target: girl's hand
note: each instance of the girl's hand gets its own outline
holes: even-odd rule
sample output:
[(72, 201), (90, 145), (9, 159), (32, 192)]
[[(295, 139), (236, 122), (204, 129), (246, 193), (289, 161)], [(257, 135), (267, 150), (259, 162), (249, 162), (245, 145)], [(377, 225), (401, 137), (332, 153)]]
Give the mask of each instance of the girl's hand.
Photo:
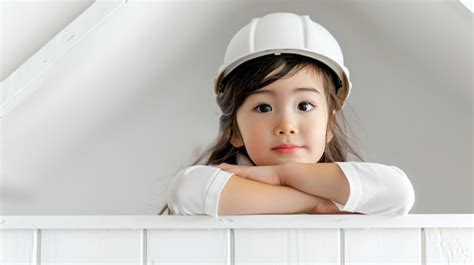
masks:
[(283, 182), (279, 173), (281, 172), (281, 168), (279, 165), (263, 166), (247, 166), (235, 165), (224, 163), (222, 163), (216, 166), (222, 170), (235, 174), (240, 177), (256, 181), (273, 185), (277, 185), (281, 186)]
[(317, 204), (311, 209), (309, 213), (312, 214), (360, 214), (360, 213), (344, 211), (340, 211), (336, 205), (330, 200), (320, 197), (319, 198)]

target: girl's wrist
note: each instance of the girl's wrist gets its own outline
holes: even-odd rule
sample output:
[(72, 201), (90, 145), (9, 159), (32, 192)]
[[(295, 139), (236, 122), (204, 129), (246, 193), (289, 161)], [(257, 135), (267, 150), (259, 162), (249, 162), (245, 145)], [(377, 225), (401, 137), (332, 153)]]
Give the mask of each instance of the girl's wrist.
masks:
[(285, 162), (287, 163), (279, 164), (278, 167), (278, 175), (280, 180), (281, 186), (289, 186), (288, 183), (289, 183), (288, 180), (293, 168), (296, 163), (297, 162)]
[(287, 163), (280, 164), (278, 170), (278, 176), (280, 179), (281, 186), (285, 186), (292, 187), (290, 184), (289, 178), (291, 177), (292, 171), (294, 174), (296, 164), (299, 164), (296, 162), (285, 162)]

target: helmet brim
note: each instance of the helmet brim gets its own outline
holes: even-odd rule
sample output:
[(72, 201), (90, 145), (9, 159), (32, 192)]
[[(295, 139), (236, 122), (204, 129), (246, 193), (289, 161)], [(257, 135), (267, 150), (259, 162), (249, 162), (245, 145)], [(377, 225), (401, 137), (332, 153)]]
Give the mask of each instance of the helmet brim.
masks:
[(280, 49), (264, 50), (259, 52), (255, 52), (238, 57), (226, 64), (220, 66), (218, 72), (217, 78), (215, 81), (215, 91), (216, 95), (220, 95), (220, 87), (223, 79), (231, 72), (240, 65), (246, 62), (256, 58), (270, 54), (280, 55), (281, 54), (296, 54), (301, 55), (312, 58), (321, 62), (328, 66), (338, 76), (342, 83), (342, 87), (338, 90), (337, 94), (340, 104), (338, 109), (342, 109), (344, 105), (345, 101), (349, 95), (350, 91), (352, 85), (349, 78), (349, 72), (347, 68), (340, 66), (337, 62), (332, 59), (328, 57), (310, 50), (300, 49), (290, 48), (292, 49)]

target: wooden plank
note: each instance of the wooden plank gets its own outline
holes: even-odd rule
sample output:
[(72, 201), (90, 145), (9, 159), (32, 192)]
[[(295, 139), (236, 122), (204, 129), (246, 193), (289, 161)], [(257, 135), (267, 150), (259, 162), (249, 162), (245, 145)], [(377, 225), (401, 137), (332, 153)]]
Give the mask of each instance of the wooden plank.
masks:
[(0, 264), (5, 265), (11, 265), (36, 264), (36, 257), (35, 253), (36, 241), (35, 230), (29, 230), (19, 229), (17, 230), (0, 230)]
[(430, 228), (425, 230), (426, 260), (426, 264), (430, 265), (446, 264), (474, 264), (473, 254), (474, 248), (474, 228)]
[(339, 251), (340, 247), (339, 233), (339, 229), (234, 229), (235, 247), (235, 264), (260, 264), (264, 263), (273, 264), (306, 264), (339, 264), (340, 260), (340, 255)]
[(345, 264), (406, 264), (421, 264), (421, 229), (365, 229), (344, 229), (344, 256)]
[(140, 241), (141, 237), (141, 230), (68, 230), (59, 229), (55, 230), (42, 230), (41, 239), (41, 265), (50, 264), (75, 264), (73, 265), (85, 264), (89, 265), (94, 264), (140, 264), (142, 250)]
[(166, 230), (161, 229), (159, 230), (147, 230), (147, 241), (146, 245), (147, 260), (147, 264), (193, 264), (197, 263), (202, 264), (229, 264), (230, 256), (229, 231), (221, 229), (217, 230), (196, 229), (178, 230), (174, 229)]
[(278, 228), (405, 228), (474, 227), (474, 214), (417, 214), (401, 216), (378, 216), (356, 215), (317, 215), (296, 214), (292, 215), (246, 215), (214, 217), (210, 216), (168, 216), (146, 215), (107, 215), (103, 216), (97, 215), (75, 216), (53, 216), (49, 215), (43, 216), (0, 216), (0, 229), (128, 229), (203, 229)]
[(383, 264), (387, 263), (400, 264), (473, 264), (474, 227), (467, 228), (429, 228), (423, 229), (401, 228), (378, 228), (344, 229), (342, 234), (339, 229), (293, 229), (289, 228), (271, 229), (158, 229), (151, 230), (139, 229), (111, 229), (96, 230), (79, 228), (75, 229), (48, 229), (44, 230), (8, 229), (0, 229), (0, 265), (37, 264), (172, 264), (186, 264), (198, 262), (208, 264), (254, 264), (268, 263), (307, 264)]

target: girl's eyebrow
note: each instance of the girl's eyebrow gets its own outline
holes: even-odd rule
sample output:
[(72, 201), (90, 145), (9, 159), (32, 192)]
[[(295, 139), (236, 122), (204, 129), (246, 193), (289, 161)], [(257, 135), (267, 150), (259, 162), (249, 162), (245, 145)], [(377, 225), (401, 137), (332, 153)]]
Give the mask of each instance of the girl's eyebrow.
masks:
[[(305, 91), (314, 92), (320, 95), (322, 95), (322, 93), (318, 90), (316, 88), (310, 87), (304, 87), (300, 88), (297, 88), (292, 91), (294, 95), (295, 94), (298, 92), (301, 92)], [(276, 94), (274, 91), (268, 90), (255, 90), (250, 93), (250, 95), (259, 94), (265, 94), (263, 93), (269, 94), (273, 96)]]

